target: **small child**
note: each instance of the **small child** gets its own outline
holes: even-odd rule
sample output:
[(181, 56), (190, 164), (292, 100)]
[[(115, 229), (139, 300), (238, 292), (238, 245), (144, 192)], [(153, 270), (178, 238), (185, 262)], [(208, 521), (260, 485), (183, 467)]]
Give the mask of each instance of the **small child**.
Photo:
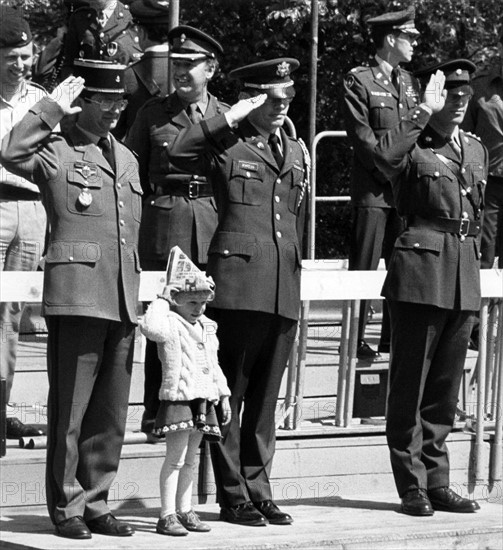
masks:
[[(218, 343), (216, 335), (217, 324), (204, 315), (207, 303), (214, 298), (214, 284), (211, 277), (207, 277), (178, 249), (182, 256), (184, 267), (184, 284), (180, 284), (180, 277), (171, 277), (168, 267), (168, 280), (162, 294), (151, 303), (140, 325), (144, 336), (157, 343), (159, 357), (162, 364), (162, 380), (159, 396), (161, 403), (155, 422), (154, 433), (166, 436), (166, 457), (160, 473), (161, 514), (156, 529), (159, 534), (176, 536), (187, 535), (188, 531), (209, 532), (211, 527), (202, 522), (192, 508), (193, 468), (198, 448), (203, 437), (210, 441), (218, 441), (222, 437), (214, 405), (221, 401), (222, 425), (230, 423), (231, 413), (229, 401), (230, 391), (217, 359)], [(187, 274), (187, 264), (191, 269)]]

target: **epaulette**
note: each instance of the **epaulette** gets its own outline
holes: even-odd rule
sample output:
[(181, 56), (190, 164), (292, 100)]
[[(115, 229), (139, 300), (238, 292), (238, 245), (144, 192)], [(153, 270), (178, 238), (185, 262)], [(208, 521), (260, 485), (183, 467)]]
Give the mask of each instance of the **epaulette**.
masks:
[(473, 133), (468, 131), (462, 130), (462, 135), (470, 137), (482, 143), (482, 141), (480, 137)]
[(359, 66), (351, 69), (348, 74), (355, 74), (366, 71), (370, 70), (370, 66)]

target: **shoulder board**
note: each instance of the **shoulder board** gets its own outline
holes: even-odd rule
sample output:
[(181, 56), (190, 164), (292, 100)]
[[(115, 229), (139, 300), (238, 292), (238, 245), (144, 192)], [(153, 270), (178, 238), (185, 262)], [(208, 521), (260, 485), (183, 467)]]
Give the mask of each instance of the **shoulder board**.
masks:
[(117, 141), (118, 146), (122, 146), (130, 152), (131, 152), (133, 156), (137, 159), (138, 158), (138, 154), (125, 143), (122, 141), (116, 138), (116, 143)]
[(369, 71), (371, 67), (367, 66), (360, 66), (352, 69), (346, 74), (357, 74), (363, 72)]
[(464, 131), (463, 129), (462, 133), (463, 135), (474, 139), (482, 143), (482, 141), (480, 137), (475, 134), (471, 133), (473, 132)]
[(225, 107), (229, 109), (231, 108), (231, 105), (230, 105), (225, 102), (218, 100), (218, 102), (220, 105)]

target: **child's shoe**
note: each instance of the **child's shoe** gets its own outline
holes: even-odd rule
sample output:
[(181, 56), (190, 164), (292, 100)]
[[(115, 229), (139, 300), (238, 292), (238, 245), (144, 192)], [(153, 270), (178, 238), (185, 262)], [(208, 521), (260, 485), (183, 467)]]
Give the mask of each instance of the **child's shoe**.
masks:
[(157, 533), (164, 535), (177, 536), (183, 536), (188, 535), (188, 532), (180, 522), (178, 519), (176, 514), (171, 514), (166, 517), (159, 519), (156, 528)]
[(207, 532), (211, 531), (210, 526), (202, 522), (193, 509), (188, 512), (184, 513), (178, 513), (178, 518), (181, 523), (188, 531), (203, 532)]

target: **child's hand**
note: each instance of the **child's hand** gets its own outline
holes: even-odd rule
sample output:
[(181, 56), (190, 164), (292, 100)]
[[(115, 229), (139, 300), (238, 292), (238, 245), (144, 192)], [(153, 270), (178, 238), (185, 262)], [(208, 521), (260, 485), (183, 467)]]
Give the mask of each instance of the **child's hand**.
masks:
[(228, 397), (222, 397), (221, 402), (222, 424), (225, 425), (229, 424), (231, 420), (232, 414), (229, 399)]

